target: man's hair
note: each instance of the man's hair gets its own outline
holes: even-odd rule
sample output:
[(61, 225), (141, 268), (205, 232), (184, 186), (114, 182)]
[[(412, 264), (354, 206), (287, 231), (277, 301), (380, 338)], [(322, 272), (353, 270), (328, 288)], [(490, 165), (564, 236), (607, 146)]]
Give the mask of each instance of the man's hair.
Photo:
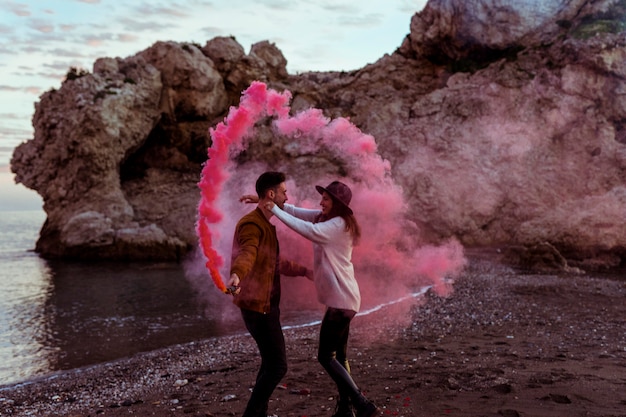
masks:
[(284, 173), (280, 172), (276, 172), (270, 171), (271, 172), (266, 172), (260, 175), (256, 182), (256, 186), (255, 186), (257, 194), (260, 199), (264, 198), (267, 191), (276, 187), (281, 183), (286, 181), (286, 177)]

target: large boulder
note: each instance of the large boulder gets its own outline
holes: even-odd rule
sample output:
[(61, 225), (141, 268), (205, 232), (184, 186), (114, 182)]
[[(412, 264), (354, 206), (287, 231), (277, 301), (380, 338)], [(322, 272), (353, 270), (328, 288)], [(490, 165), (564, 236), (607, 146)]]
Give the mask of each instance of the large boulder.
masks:
[(39, 192), (43, 198), (47, 216), (36, 250), (46, 257), (64, 257), (88, 259), (179, 259), (195, 245), (194, 217), (198, 201), (197, 183), (201, 165), (206, 159), (210, 140), (207, 129), (223, 117), (229, 106), (237, 103), (242, 86), (258, 78), (268, 80), (286, 76), (286, 61), (275, 45), (265, 42), (254, 44), (248, 56), (234, 38), (216, 38), (203, 48), (188, 43), (160, 42), (130, 58), (101, 58), (94, 63), (93, 73), (71, 70), (60, 89), (47, 92), (39, 99), (33, 119), (36, 137), (16, 148), (11, 162), (17, 181)]
[[(626, 4), (617, 0), (584, 1), (433, 0), (411, 20), (411, 32), (397, 51), (357, 71), (287, 74), (285, 58), (275, 45), (261, 41), (247, 54), (234, 38), (219, 36), (202, 47), (165, 41), (124, 60), (107, 58), (96, 62), (93, 73), (65, 81), (60, 89), (42, 96), (34, 116), (35, 138), (17, 148), (11, 164), (17, 179), (43, 196), (48, 217), (37, 248), (48, 256), (95, 256), (172, 259), (195, 246), (194, 220), (199, 194), (196, 183), (210, 143), (207, 129), (223, 119), (230, 105), (236, 105), (241, 93), (253, 80), (264, 81), (277, 90), (288, 89), (293, 93), (292, 109), (321, 108), (328, 117), (346, 116), (363, 131), (376, 137), (380, 155), (391, 162), (394, 177), (405, 193), (409, 219), (419, 225), (424, 238), (437, 243), (454, 236), (467, 246), (505, 246), (519, 249), (520, 255), (549, 252), (556, 265), (570, 264), (576, 267), (602, 267), (622, 265), (626, 256), (626, 117), (626, 37), (623, 24)], [(257, 160), (288, 167), (291, 177), (306, 182), (312, 169), (319, 175), (341, 172), (343, 166), (331, 155), (306, 153), (260, 125), (258, 142), (238, 158), (241, 164)]]
[[(565, 255), (575, 267), (608, 267), (623, 265), (626, 253), (626, 226), (623, 221), (626, 156), (626, 86), (623, 75), (626, 59), (626, 38), (621, 24), (625, 15), (623, 6), (608, 7), (614, 2), (576, 4), (582, 10), (591, 10), (560, 26), (559, 36), (546, 43), (546, 33), (537, 34), (535, 44), (528, 37), (501, 45), (473, 43), (476, 48), (513, 48), (503, 55), (448, 55), (445, 60), (433, 59), (432, 55), (416, 53), (405, 44), (394, 54), (351, 74), (320, 82), (320, 76), (312, 74), (301, 77), (296, 86), (314, 105), (351, 118), (359, 127), (377, 138), (380, 153), (391, 162), (396, 181), (401, 184), (410, 207), (410, 216), (433, 241), (455, 235), (467, 246), (511, 246), (532, 247), (548, 243)], [(451, 45), (450, 39), (443, 35), (439, 40), (442, 50)], [(431, 1), (423, 13), (432, 13), (428, 8), (452, 3)], [(453, 2), (462, 10), (476, 3)], [(571, 9), (560, 8), (558, 13), (571, 15)], [(411, 38), (423, 36), (412, 31)], [(455, 32), (464, 26), (453, 25)]]
[(148, 252), (162, 254), (161, 247), (175, 252), (185, 247), (185, 242), (162, 233), (155, 240), (157, 224), (142, 224), (136, 221), (133, 208), (127, 200), (121, 188), (119, 169), (124, 160), (143, 144), (160, 117), (159, 102), (161, 97), (162, 83), (160, 73), (139, 55), (125, 60), (115, 59), (101, 59), (96, 62), (93, 74), (68, 77), (61, 89), (46, 92), (37, 104), (33, 121), (36, 138), (16, 148), (12, 159), (17, 181), (38, 191), (42, 196), (48, 217), (37, 245), (37, 251), (49, 256), (82, 257), (89, 253), (97, 253), (97, 257), (121, 256), (121, 246), (139, 246)]
[(571, 1), (553, 0), (523, 0), (519, 1), (499, 0), (480, 0), (463, 2), (458, 0), (430, 0), (422, 12), (415, 14), (411, 21), (410, 34), (407, 38), (409, 48), (417, 54), (428, 58), (436, 62), (456, 62), (484, 60), (513, 53), (525, 47), (530, 47), (554, 42), (558, 36), (571, 27), (572, 21), (580, 20), (581, 16), (590, 16), (594, 14), (603, 13), (613, 7), (623, 7), (618, 0), (600, 1), (575, 0)]

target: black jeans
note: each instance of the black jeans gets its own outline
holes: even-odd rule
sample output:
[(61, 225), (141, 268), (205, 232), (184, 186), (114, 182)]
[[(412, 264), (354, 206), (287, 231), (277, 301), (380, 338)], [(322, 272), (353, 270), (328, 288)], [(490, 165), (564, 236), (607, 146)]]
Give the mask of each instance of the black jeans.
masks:
[(323, 366), (332, 359), (336, 359), (340, 363), (349, 371), (349, 366), (347, 360), (347, 347), (349, 334), (350, 323), (356, 312), (349, 310), (337, 309), (329, 307), (326, 312), (321, 324), (318, 353), (318, 359)]
[(244, 413), (242, 417), (265, 417), (267, 413), (268, 403), (273, 392), (287, 371), (287, 367), (285, 343), (280, 321), (280, 308), (272, 308), (270, 312), (265, 314), (243, 309), (241, 310), (243, 319), (247, 329), (257, 344), (261, 358), (261, 365), (257, 375), (256, 382)]
[(336, 384), (338, 388), (340, 401), (351, 401), (357, 408), (367, 401), (366, 400), (354, 382), (350, 374), (350, 368), (347, 359), (347, 346), (349, 334), (350, 323), (356, 312), (349, 310), (328, 308), (326, 312), (321, 325), (318, 354), (318, 360)]

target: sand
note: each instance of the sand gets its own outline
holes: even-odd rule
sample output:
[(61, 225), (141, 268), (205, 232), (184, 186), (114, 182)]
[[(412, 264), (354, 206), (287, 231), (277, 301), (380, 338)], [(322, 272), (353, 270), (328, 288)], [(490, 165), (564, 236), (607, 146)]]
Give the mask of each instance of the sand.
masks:
[[(390, 320), (384, 309), (367, 317), (356, 317), (353, 323), (349, 352), (354, 379), (385, 416), (565, 416), (626, 416), (626, 279), (615, 276), (520, 273), (489, 259), (474, 256), (464, 274), (455, 282), (453, 294), (443, 299), (428, 292), (421, 303), (413, 301), (402, 325)], [(259, 365), (255, 346), (249, 336), (240, 335), (175, 346), (92, 367), (60, 373), (25, 383), (0, 388), (0, 416), (241, 416)], [(280, 416), (332, 416), (335, 404), (335, 388), (316, 360), (318, 326), (285, 331), (290, 370), (272, 397), (270, 412)]]

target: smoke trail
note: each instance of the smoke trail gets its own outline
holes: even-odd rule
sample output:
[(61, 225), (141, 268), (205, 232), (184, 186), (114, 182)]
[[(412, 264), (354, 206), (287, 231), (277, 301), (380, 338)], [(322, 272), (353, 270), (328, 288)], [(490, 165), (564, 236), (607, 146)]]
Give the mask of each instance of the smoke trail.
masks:
[[(346, 118), (329, 119), (318, 109), (309, 109), (290, 116), (288, 103), (291, 97), (290, 92), (278, 93), (255, 81), (242, 95), (240, 106), (231, 108), (226, 120), (210, 131), (213, 142), (199, 185), (201, 192), (201, 201), (199, 205), (197, 231), (207, 267), (218, 288), (224, 290), (220, 272), (225, 266), (219, 253), (230, 254), (234, 224), (249, 208), (236, 201), (241, 194), (251, 193), (258, 174), (270, 168), (259, 162), (252, 170), (234, 164), (231, 159), (247, 148), (254, 132), (254, 124), (270, 116), (274, 134), (291, 139), (295, 154), (316, 154), (321, 151), (331, 154), (348, 175), (340, 179), (353, 189), (352, 207), (362, 228), (362, 243), (355, 248), (353, 259), (366, 308), (412, 294), (427, 285), (441, 295), (450, 293), (452, 280), (466, 264), (461, 244), (453, 239), (440, 246), (425, 245), (421, 240), (418, 226), (406, 219), (407, 207), (401, 188), (393, 181), (390, 163), (379, 156), (374, 137), (362, 132)], [(292, 180), (288, 181), (290, 202), (303, 206), (318, 207), (319, 195), (313, 188), (313, 184), (326, 185), (337, 177), (311, 172), (299, 180), (312, 182), (305, 184), (295, 184)], [(310, 243), (289, 230), (278, 221), (277, 226), (282, 256), (310, 265), (311, 251)], [(286, 304), (311, 304), (312, 287), (309, 282), (286, 280), (289, 297), (283, 297)], [(302, 197), (293, 202), (294, 195)]]
[(208, 160), (202, 171), (199, 186), (201, 193), (196, 229), (199, 239), (200, 246), (206, 259), (206, 266), (215, 284), (220, 291), (226, 292), (226, 288), (220, 274), (220, 269), (224, 264), (223, 259), (214, 247), (214, 233), (211, 228), (210, 224), (219, 224), (223, 217), (221, 212), (217, 209), (215, 203), (222, 190), (223, 184), (228, 178), (228, 170), (225, 169), (229, 163), (229, 156), (233, 151), (242, 150), (244, 146), (244, 140), (255, 122), (262, 117), (276, 115), (284, 117), (288, 111), (286, 105), (290, 98), (290, 92), (280, 94), (274, 91), (267, 92), (265, 84), (259, 83), (253, 83), (246, 91), (241, 101), (239, 108), (231, 108), (225, 122), (219, 123), (216, 128), (209, 131), (213, 142), (208, 151)]

